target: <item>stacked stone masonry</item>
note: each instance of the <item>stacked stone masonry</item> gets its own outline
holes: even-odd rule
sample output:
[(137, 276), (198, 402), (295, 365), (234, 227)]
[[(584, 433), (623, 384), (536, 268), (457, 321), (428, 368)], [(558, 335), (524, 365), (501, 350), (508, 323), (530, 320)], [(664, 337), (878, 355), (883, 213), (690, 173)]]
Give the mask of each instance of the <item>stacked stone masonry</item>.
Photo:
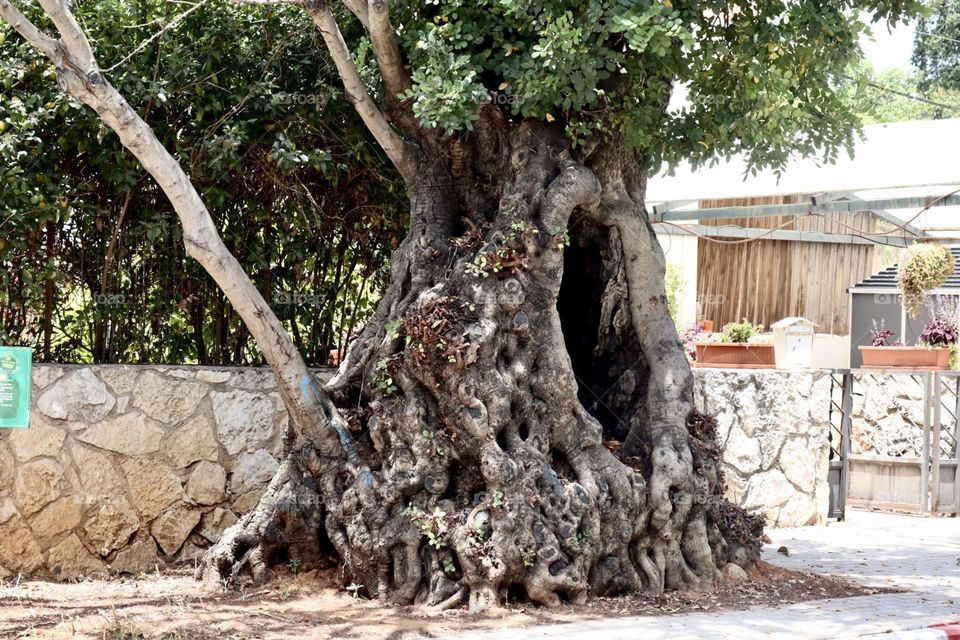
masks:
[(768, 526), (783, 527), (825, 524), (829, 505), (829, 439), (830, 375), (819, 371), (733, 370), (695, 369), (695, 401), (701, 410), (717, 417), (728, 498), (750, 511), (760, 511), (765, 514)]
[[(870, 372), (859, 375), (854, 383), (851, 429), (851, 453), (886, 456), (918, 458), (921, 454), (923, 445), (924, 404), (924, 380), (922, 376), (902, 373), (892, 375)], [(948, 418), (948, 410), (955, 410), (956, 397), (946, 391), (943, 396), (944, 408), (943, 418)]]
[[(0, 579), (20, 574), (69, 578), (83, 575), (144, 572), (194, 562), (238, 517), (254, 506), (277, 468), (287, 418), (269, 370), (189, 367), (35, 365), (30, 429), (0, 429)], [(790, 526), (823, 523), (826, 514), (827, 416), (829, 378), (816, 373), (793, 374), (765, 371), (696, 371), (698, 406), (718, 417), (729, 496), (748, 509), (764, 511), (771, 525)]]

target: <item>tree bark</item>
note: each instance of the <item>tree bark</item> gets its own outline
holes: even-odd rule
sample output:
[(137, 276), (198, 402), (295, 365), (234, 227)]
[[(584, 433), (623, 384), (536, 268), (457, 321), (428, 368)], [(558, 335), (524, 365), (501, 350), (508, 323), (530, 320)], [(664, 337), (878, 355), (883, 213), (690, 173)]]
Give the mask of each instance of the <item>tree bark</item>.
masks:
[[(442, 607), (468, 601), (472, 610), (497, 605), (510, 593), (548, 605), (626, 591), (716, 587), (728, 562), (746, 566), (756, 559), (761, 524), (725, 501), (713, 423), (693, 408), (691, 373), (669, 315), (663, 284), (664, 258), (642, 207), (644, 175), (637, 158), (618, 140), (588, 155), (571, 151), (560, 129), (532, 122), (510, 124), (488, 110), (475, 135), (486, 143), (434, 141), (449, 147), (421, 165), (411, 185), (411, 231), (395, 255), (392, 281), (372, 323), (356, 343), (329, 389), (342, 404), (363, 408), (351, 425), (353, 455), (332, 471), (294, 446), (286, 463), (299, 474), (290, 492), (302, 494), (304, 484), (318, 487), (308, 499), (323, 502), (323, 538), (344, 565), (344, 582), (362, 585), (367, 595)], [(227, 577), (255, 558), (255, 577), (292, 554), (268, 515), (278, 513), (277, 487), (271, 487), (263, 503), (229, 531), (208, 556), (207, 577)], [(501, 166), (499, 181), (484, 173), (485, 166)], [(281, 520), (288, 526), (295, 511), (292, 505)]]

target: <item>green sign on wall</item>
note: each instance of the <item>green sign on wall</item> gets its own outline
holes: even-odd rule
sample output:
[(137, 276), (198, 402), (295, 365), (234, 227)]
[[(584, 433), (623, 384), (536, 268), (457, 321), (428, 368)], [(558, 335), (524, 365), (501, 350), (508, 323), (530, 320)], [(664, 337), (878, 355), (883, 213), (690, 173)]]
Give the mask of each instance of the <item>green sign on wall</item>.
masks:
[(0, 346), (0, 428), (25, 428), (29, 427), (30, 407), (30, 395), (32, 384), (32, 349), (21, 347), (6, 347)]

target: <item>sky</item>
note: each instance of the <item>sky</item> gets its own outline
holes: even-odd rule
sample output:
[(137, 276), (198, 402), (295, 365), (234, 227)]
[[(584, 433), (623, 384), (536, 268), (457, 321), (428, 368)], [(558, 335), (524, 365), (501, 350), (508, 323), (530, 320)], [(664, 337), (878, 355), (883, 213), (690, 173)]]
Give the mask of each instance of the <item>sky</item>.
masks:
[[(762, 172), (758, 177), (742, 180), (743, 168), (736, 160), (722, 163), (716, 167), (691, 174), (687, 169), (679, 168), (676, 177), (658, 176), (651, 179), (648, 188), (649, 201), (685, 199), (694, 190), (699, 197), (745, 196), (766, 193), (788, 193), (870, 186), (875, 190), (862, 192), (861, 197), (880, 198), (936, 194), (956, 188), (957, 173), (949, 155), (936, 159), (927, 154), (922, 158), (930, 164), (914, 163), (909, 167), (898, 166), (887, 161), (892, 149), (909, 147), (909, 139), (933, 141), (936, 134), (922, 134), (925, 128), (938, 127), (944, 131), (949, 129), (952, 138), (960, 134), (960, 119), (950, 122), (883, 125), (873, 125), (867, 128), (871, 143), (878, 148), (863, 148), (854, 163), (842, 153), (837, 166), (817, 168), (814, 162), (797, 160), (782, 180)], [(900, 25), (891, 31), (881, 24), (873, 24), (874, 36), (860, 41), (865, 55), (878, 72), (899, 68), (910, 70), (915, 24)], [(958, 230), (951, 235), (960, 236), (960, 207), (938, 207), (924, 213), (914, 222), (921, 226), (955, 226)], [(881, 183), (891, 186), (905, 184), (929, 184), (912, 190), (894, 190), (882, 192), (876, 190)], [(913, 218), (918, 209), (890, 211), (905, 220)], [(686, 92), (677, 90), (674, 97), (674, 107), (682, 103)], [(940, 173), (935, 176), (930, 172), (940, 169)]]
[(865, 38), (861, 41), (861, 45), (867, 58), (878, 72), (884, 71), (896, 68), (909, 68), (915, 30), (915, 23), (907, 24), (900, 24), (890, 32), (884, 24), (873, 24), (874, 39)]

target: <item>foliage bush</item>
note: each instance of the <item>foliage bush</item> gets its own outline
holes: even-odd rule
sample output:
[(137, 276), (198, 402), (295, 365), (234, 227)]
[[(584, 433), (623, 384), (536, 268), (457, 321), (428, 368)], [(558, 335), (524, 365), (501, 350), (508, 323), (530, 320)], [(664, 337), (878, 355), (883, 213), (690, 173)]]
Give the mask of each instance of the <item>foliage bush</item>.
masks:
[(668, 262), (666, 266), (665, 275), (665, 290), (670, 314), (675, 326), (679, 326), (679, 310), (682, 292), (686, 282), (679, 267), (673, 263)]
[(954, 273), (954, 259), (949, 249), (943, 245), (923, 243), (914, 245), (905, 251), (898, 269), (898, 283), (903, 296), (903, 302), (906, 309), (911, 315), (916, 315), (922, 307), (925, 294), (943, 284), (947, 278)]
[(763, 329), (762, 325), (755, 325), (745, 319), (740, 323), (735, 322), (726, 324), (723, 329), (722, 334), (721, 341), (731, 343), (746, 343)]
[[(371, 313), (381, 289), (389, 257), (404, 229), (407, 204), (402, 184), (353, 111), (330, 64), (316, 45), (315, 27), (298, 7), (279, 7), (268, 13), (233, 2), (205, 5), (139, 51), (135, 48), (184, 10), (173, 3), (121, 3), (93, 0), (77, 7), (78, 16), (96, 43), (97, 53), (110, 78), (183, 165), (210, 208), (224, 240), (274, 308), (310, 364), (325, 364), (330, 351), (340, 349)], [(229, 303), (199, 265), (185, 255), (179, 224), (164, 194), (92, 111), (58, 91), (53, 67), (17, 36), (0, 24), (0, 271), (0, 342), (34, 347), (38, 359), (66, 362), (257, 364), (261, 356)], [(40, 9), (21, 3), (35, 19)]]

